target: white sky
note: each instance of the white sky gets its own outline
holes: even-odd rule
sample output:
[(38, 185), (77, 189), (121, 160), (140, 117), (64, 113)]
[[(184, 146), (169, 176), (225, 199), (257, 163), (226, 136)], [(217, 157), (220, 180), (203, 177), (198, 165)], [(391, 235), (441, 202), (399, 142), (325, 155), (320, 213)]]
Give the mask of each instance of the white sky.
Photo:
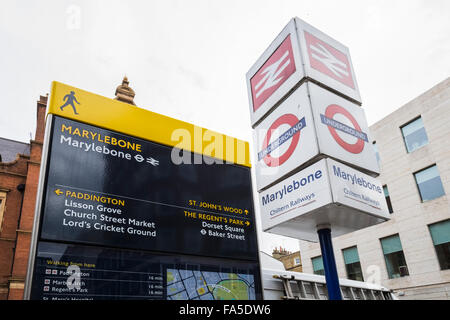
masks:
[[(136, 92), (135, 103), (141, 107), (252, 142), (245, 73), (292, 17), (297, 16), (349, 47), (369, 126), (446, 78), (450, 75), (450, 0), (354, 0), (313, 0), (259, 0), (103, 1), (54, 1), (44, 0), (12, 1), (0, 0), (0, 78), (1, 98), (0, 137), (27, 142), (35, 129), (36, 105), (39, 96), (49, 92), (51, 81), (56, 80), (89, 91), (112, 98), (124, 75), (128, 76), (131, 86)], [(298, 250), (297, 241), (263, 235), (262, 249), (270, 254), (273, 247), (281, 245), (291, 250)]]

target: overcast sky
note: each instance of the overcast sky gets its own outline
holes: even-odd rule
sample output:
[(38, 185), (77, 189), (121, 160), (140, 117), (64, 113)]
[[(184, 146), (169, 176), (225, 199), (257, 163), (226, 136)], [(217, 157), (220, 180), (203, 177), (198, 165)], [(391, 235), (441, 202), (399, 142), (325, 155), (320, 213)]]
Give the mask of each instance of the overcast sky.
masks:
[[(124, 75), (128, 76), (131, 86), (136, 92), (135, 102), (140, 107), (180, 119), (251, 142), (251, 134), (245, 73), (292, 17), (297, 16), (349, 47), (356, 76), (369, 125), (374, 123), (446, 78), (450, 75), (450, 0), (407, 0), (401, 1), (335, 0), (278, 0), (274, 1), (252, 0), (111, 1), (31, 1), (12, 1), (0, 0), (0, 79), (1, 97), (0, 137), (27, 142), (35, 129), (36, 105), (39, 96), (49, 92), (51, 81), (55, 80), (111, 98)], [(295, 251), (297, 242), (280, 238), (276, 240), (263, 236), (262, 250), (268, 252), (277, 244)]]

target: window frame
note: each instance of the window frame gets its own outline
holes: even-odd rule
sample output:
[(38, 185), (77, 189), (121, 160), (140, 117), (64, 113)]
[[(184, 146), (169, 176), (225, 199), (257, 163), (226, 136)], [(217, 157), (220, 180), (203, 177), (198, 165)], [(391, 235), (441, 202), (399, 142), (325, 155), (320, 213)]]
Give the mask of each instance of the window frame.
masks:
[[(378, 239), (381, 247), (381, 251), (385, 262), (385, 264), (387, 275), (389, 280), (407, 277), (411, 276), (410, 275), (409, 269), (406, 257), (399, 233), (398, 233), (390, 235)], [(392, 276), (389, 271), (388, 262), (385, 255), (389, 255), (395, 253), (399, 253), (397, 252), (401, 252), (403, 256), (403, 259), (405, 263), (407, 274), (402, 276), (399, 268), (399, 271), (398, 269), (400, 276), (398, 277), (392, 277), (393, 273)], [(383, 244), (382, 240), (396, 236), (397, 236), (401, 246), (401, 250), (397, 251), (391, 252), (387, 254), (384, 253)]]
[[(422, 204), (423, 203), (431, 201), (432, 201), (446, 195), (445, 191), (441, 178), (439, 170), (436, 163), (435, 163), (416, 171), (412, 173), (413, 175), (414, 181)], [(416, 174), (431, 168), (435, 166), (437, 168), (439, 175), (439, 180), (440, 178), (442, 188), (444, 192), (443, 194), (439, 196), (429, 200), (423, 200), (423, 198), (420, 190), (419, 185), (416, 178)]]
[[(388, 194), (387, 198), (385, 194), (385, 198), (388, 209), (389, 214), (393, 214), (394, 212), (394, 211), (392, 203), (390, 196), (389, 190), (387, 184), (386, 184), (382, 186), (383, 190), (383, 193), (385, 193), (384, 190), (385, 186), (388, 193)], [(389, 201), (388, 203), (388, 199), (389, 197)]]
[[(364, 276), (359, 255), (359, 253), (357, 245), (356, 245), (341, 249), (342, 254), (345, 268), (347, 277), (349, 280), (360, 281), (364, 282)], [(346, 264), (344, 251), (353, 248), (355, 248), (358, 255), (358, 259), (357, 263), (359, 263), (359, 266), (362, 280), (351, 279), (349, 275), (348, 269), (347, 266), (350, 265), (354, 264), (357, 262), (351, 263), (347, 263)]]
[(322, 255), (317, 256), (313, 257), (312, 256), (311, 261), (313, 269), (313, 274), (318, 275), (325, 275), (325, 271), (324, 268), (318, 271), (323, 271), (323, 274), (320, 274), (316, 273), (316, 270), (314, 270), (314, 264), (313, 260), (316, 259), (320, 258), (322, 261), (322, 266), (323, 264), (323, 259)]
[[(407, 154), (413, 153), (415, 151), (422, 148), (429, 144), (428, 134), (426, 134), (425, 126), (422, 115), (420, 114), (411, 120), (405, 123), (399, 127), (400, 131), (404, 144), (406, 151)], [(408, 146), (406, 141), (405, 136), (403, 132), (403, 128), (409, 125), (418, 120), (418, 119), (422, 119), (423, 127), (425, 131), (425, 133), (427, 137), (427, 143), (411, 151), (408, 150)]]
[[(434, 225), (448, 221), (450, 221), (450, 219), (446, 219), (438, 221), (428, 224), (427, 226), (430, 236), (432, 245), (433, 245), (434, 250), (437, 262), (438, 262), (439, 267), (440, 271), (445, 271), (450, 270), (450, 267), (445, 269), (442, 268), (442, 265), (437, 251), (436, 248), (437, 245), (434, 244), (433, 236), (432, 235), (431, 229), (430, 227)], [(445, 243), (450, 245), (450, 242), (445, 242)]]
[(0, 189), (0, 233), (1, 233), (3, 225), (4, 215), (4, 213), (6, 209), (6, 204), (7, 192), (5, 191), (1, 191)]

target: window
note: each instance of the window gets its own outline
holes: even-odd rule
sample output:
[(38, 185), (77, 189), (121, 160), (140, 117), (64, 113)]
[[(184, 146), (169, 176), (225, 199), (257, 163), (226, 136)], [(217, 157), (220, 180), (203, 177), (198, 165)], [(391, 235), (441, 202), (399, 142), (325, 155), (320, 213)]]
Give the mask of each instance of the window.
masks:
[(386, 184), (385, 186), (384, 184), (383, 189), (384, 193), (388, 209), (388, 210), (391, 215), (393, 213), (393, 209), (392, 204), (390, 198), (389, 192)]
[(0, 231), (1, 233), (3, 222), (3, 217), (5, 208), (6, 198), (6, 192), (0, 192)]
[(380, 164), (380, 157), (379, 153), (378, 148), (375, 141), (373, 141), (372, 145), (374, 149), (376, 157), (378, 164)]
[(300, 265), (300, 258), (294, 258), (294, 265)]
[(342, 250), (344, 258), (345, 265), (348, 279), (360, 281), (364, 281), (361, 266), (357, 249), (357, 246), (345, 249)]
[(388, 275), (390, 279), (397, 278), (409, 275), (407, 266), (400, 241), (399, 234), (380, 239), (385, 260), (387, 269)]
[(325, 275), (323, 263), (322, 256), (317, 256), (319, 257), (312, 258), (313, 269), (313, 273), (319, 275)]
[(432, 166), (418, 172), (414, 173), (415, 178), (419, 191), (422, 201), (428, 201), (439, 197), (445, 194), (443, 187), (438, 170), (436, 165)]
[(412, 152), (428, 143), (428, 139), (425, 130), (421, 116), (411, 122), (401, 127), (403, 138), (405, 142), (406, 148), (408, 153)]
[(429, 224), (429, 228), (433, 242), (439, 262), (441, 270), (450, 269), (450, 219), (430, 225)]

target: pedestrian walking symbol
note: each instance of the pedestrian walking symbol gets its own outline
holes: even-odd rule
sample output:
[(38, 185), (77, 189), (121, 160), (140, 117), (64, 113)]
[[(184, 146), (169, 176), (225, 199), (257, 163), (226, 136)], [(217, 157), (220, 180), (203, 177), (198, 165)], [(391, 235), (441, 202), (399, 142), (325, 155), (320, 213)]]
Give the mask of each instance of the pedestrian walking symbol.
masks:
[(75, 92), (71, 90), (70, 94), (65, 95), (63, 99), (65, 101), (64, 106), (63, 104), (60, 108), (62, 112), (63, 111), (65, 107), (69, 106), (69, 104), (72, 108), (75, 114), (79, 114), (78, 113), (74, 104), (75, 101), (78, 104), (80, 104), (77, 100), (75, 96)]

